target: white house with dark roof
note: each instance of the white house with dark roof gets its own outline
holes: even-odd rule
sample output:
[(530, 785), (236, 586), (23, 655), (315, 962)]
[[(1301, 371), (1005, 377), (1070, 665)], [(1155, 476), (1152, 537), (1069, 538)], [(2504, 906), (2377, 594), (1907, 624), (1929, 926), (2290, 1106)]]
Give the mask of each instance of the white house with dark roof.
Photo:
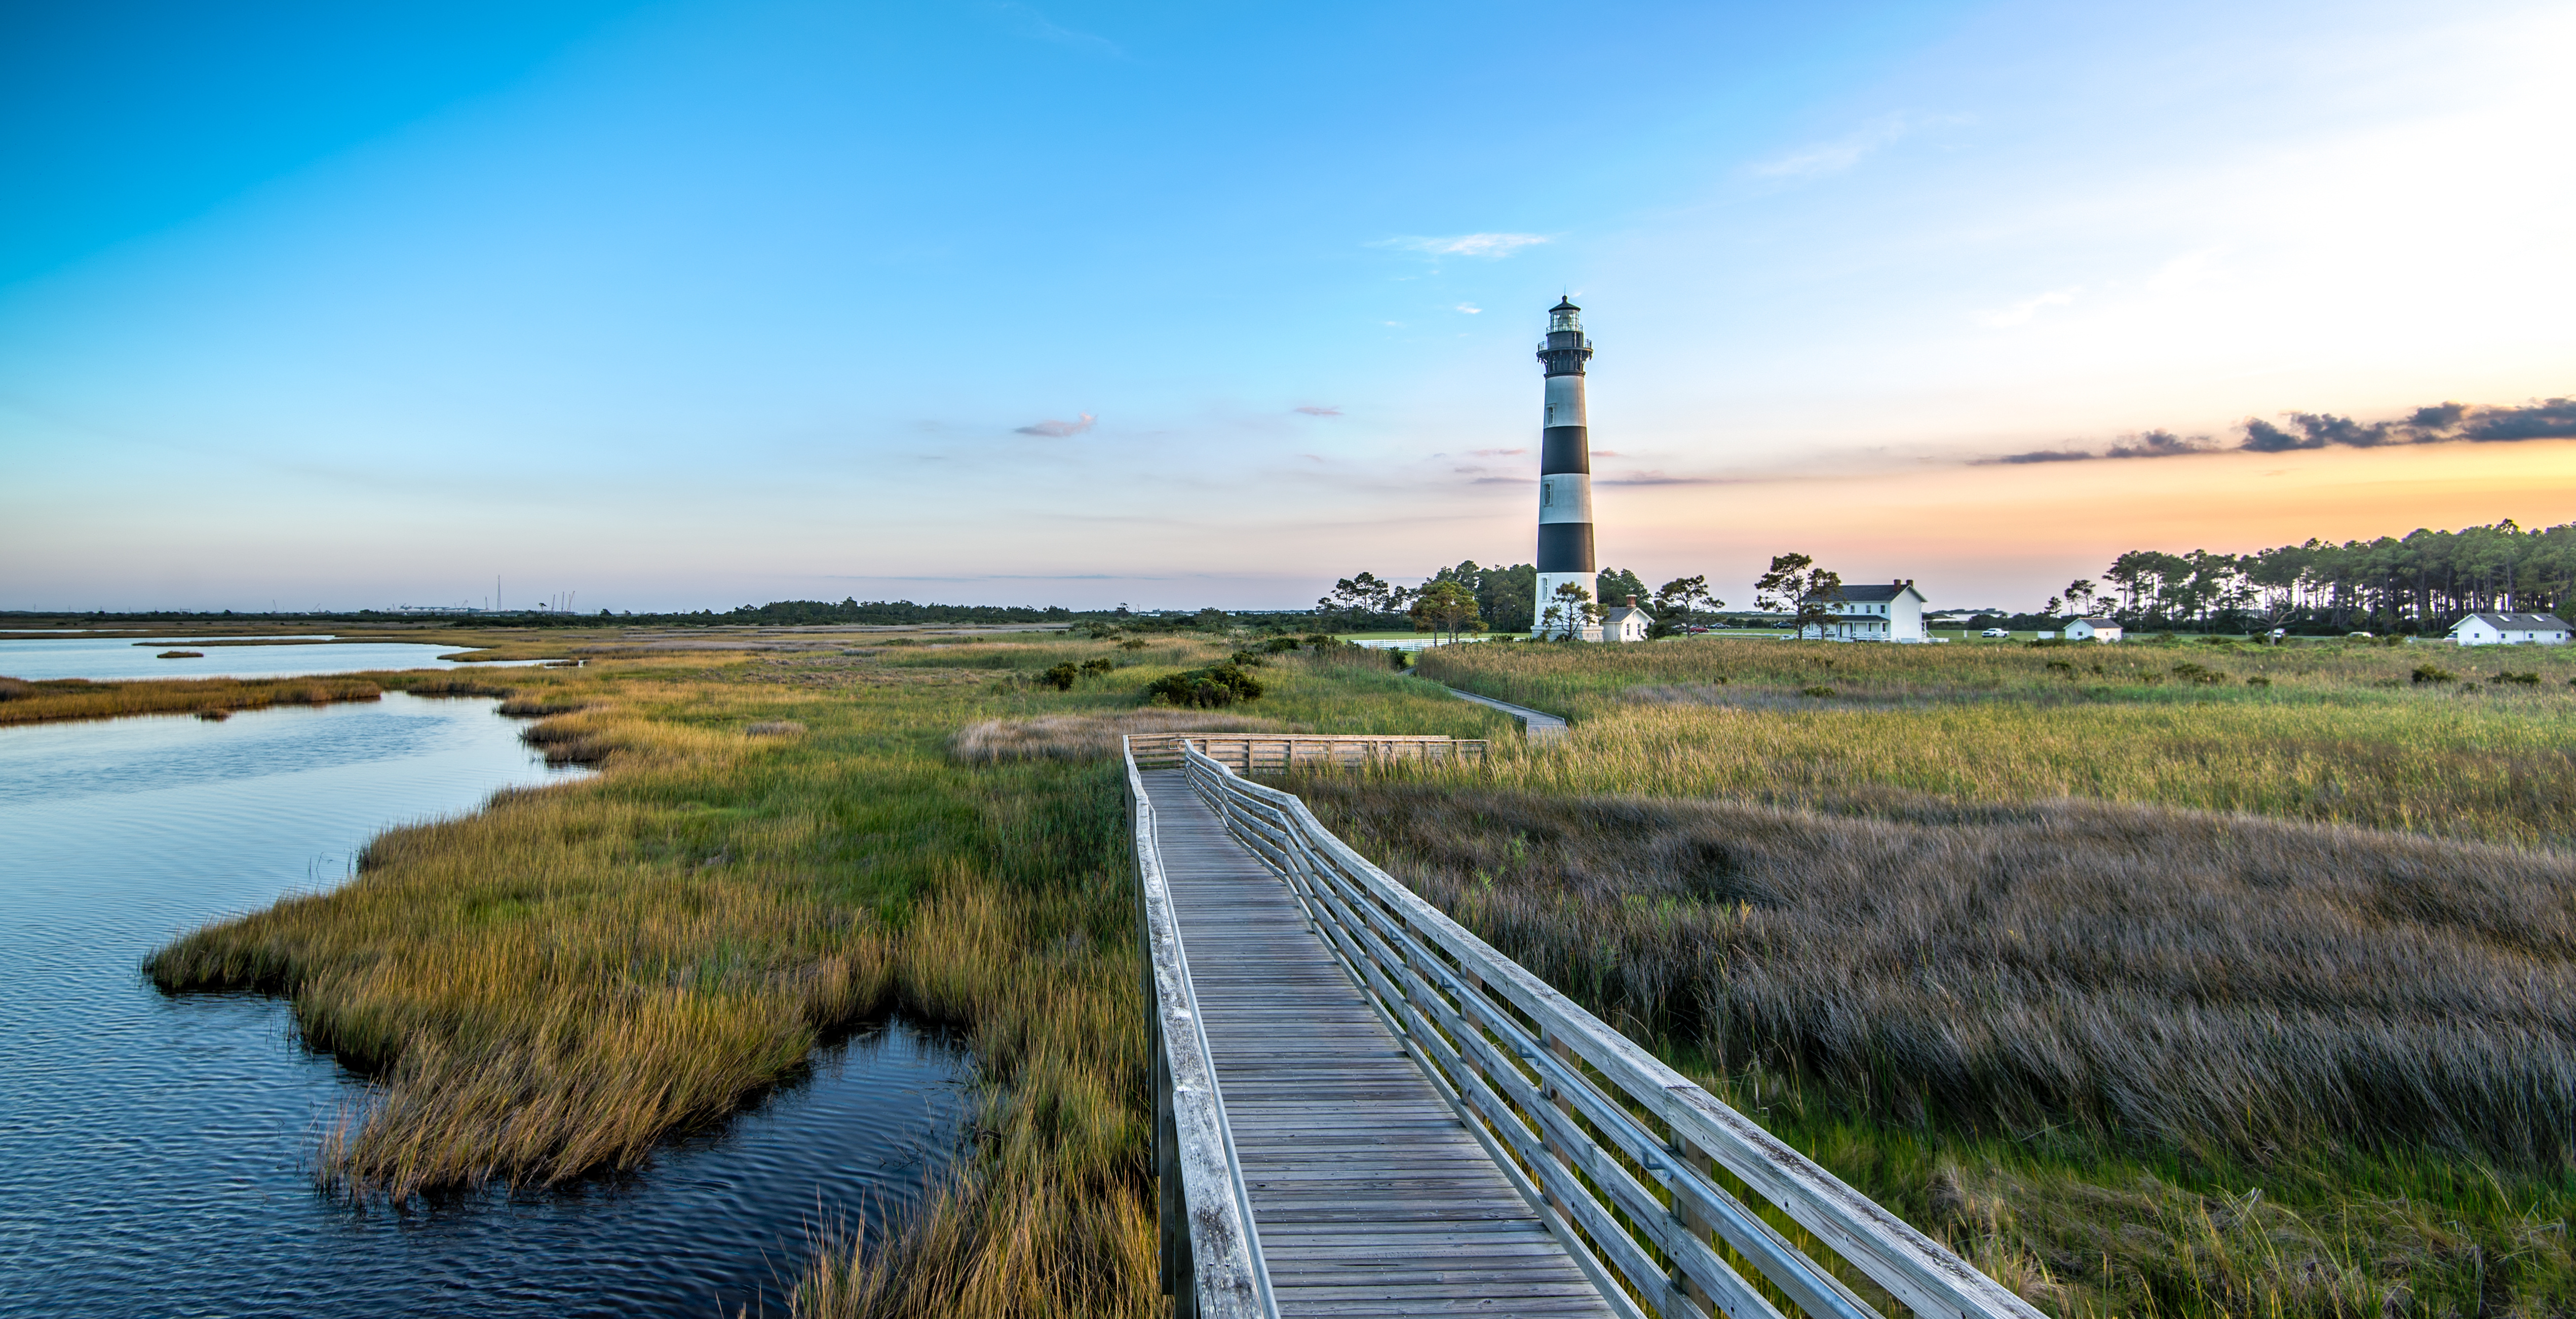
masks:
[(1601, 622), (1601, 640), (1608, 642), (1641, 642), (1647, 639), (1653, 620), (1651, 615), (1638, 605), (1638, 597), (1631, 595), (1626, 597), (1626, 604), (1606, 610)]
[(2123, 634), (2122, 625), (2112, 618), (2086, 618), (2075, 619), (2064, 630), (2063, 635), (2066, 640), (2091, 640), (2105, 643), (2121, 641)]
[(1853, 584), (1842, 587), (1840, 600), (1831, 602), (1835, 620), (1822, 626), (1810, 624), (1800, 634), (1806, 639), (1918, 643), (1930, 641), (1924, 622), (1924, 599), (1910, 578), (1886, 584)]
[(2570, 641), (2571, 625), (2553, 614), (2518, 612), (2482, 612), (2469, 614), (2450, 630), (2450, 639), (2462, 646), (2505, 644), (2564, 645)]

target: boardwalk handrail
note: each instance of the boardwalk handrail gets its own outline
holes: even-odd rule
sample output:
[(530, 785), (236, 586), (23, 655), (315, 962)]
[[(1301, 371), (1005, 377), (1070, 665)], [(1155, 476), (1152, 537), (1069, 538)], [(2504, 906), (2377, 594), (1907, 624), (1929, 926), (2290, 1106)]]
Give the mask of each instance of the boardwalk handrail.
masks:
[(1181, 747), (1184, 741), (1245, 773), (1312, 765), (1355, 767), (1406, 761), (1446, 762), (1457, 759), (1483, 759), (1489, 745), (1484, 739), (1457, 739), (1442, 735), (1336, 735), (1293, 733), (1180, 733), (1129, 735), (1127, 747), (1141, 768), (1179, 768), (1183, 762)]
[(1154, 813), (1130, 746), (1125, 754), (1125, 794), (1138, 886), (1148, 1028), (1154, 1071), (1154, 1164), (1160, 1192), (1162, 1290), (1174, 1298), (1176, 1319), (1278, 1319), (1236, 1150), (1232, 1141), (1157, 844)]
[[(1722, 1311), (1736, 1319), (1782, 1319), (1774, 1296), (1819, 1319), (1878, 1319), (1876, 1311), (1713, 1177), (1712, 1162), (1924, 1319), (2043, 1319), (2041, 1312), (1678, 1073), (1431, 906), (1320, 825), (1299, 797), (1239, 778), (1231, 768), (1184, 745), (1189, 781), (1239, 839), (1282, 875), (1369, 997), (1536, 1206), (1561, 1241), (1597, 1280), (1622, 1279), (1632, 1299), (1665, 1319)], [(1740, 1261), (1770, 1285), (1760, 1287), (1737, 1270)]]

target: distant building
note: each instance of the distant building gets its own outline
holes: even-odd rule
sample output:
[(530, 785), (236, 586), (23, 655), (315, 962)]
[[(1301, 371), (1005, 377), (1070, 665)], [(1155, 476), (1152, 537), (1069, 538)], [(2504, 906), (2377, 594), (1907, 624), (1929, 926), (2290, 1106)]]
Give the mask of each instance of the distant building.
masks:
[(2063, 631), (2066, 640), (2093, 640), (2099, 642), (2119, 642), (2123, 636), (2123, 627), (2114, 620), (2106, 618), (2077, 618)]
[(2510, 612), (2506, 613), (2473, 613), (2464, 618), (2450, 630), (2450, 639), (2462, 646), (2505, 644), (2563, 645), (2570, 641), (2570, 624), (2552, 614)]
[(1629, 595), (1624, 606), (1608, 609), (1601, 622), (1602, 640), (1609, 642), (1638, 642), (1646, 639), (1653, 622), (1652, 616), (1638, 605), (1638, 597)]
[(1836, 618), (1823, 626), (1809, 624), (1800, 634), (1807, 639), (1916, 643), (1930, 641), (1924, 622), (1924, 599), (1910, 578), (1883, 585), (1848, 585), (1842, 588), (1840, 600), (1831, 602)]

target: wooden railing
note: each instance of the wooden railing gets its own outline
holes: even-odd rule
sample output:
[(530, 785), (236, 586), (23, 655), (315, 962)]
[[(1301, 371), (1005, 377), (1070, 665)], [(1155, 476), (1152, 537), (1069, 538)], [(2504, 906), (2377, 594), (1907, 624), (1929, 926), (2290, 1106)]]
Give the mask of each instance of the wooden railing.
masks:
[(1139, 924), (1154, 1080), (1154, 1158), (1160, 1196), (1162, 1290), (1174, 1298), (1175, 1319), (1278, 1319), (1239, 1162), (1227, 1123), (1157, 843), (1154, 813), (1131, 749), (1126, 761), (1126, 801), (1139, 893)]
[(1243, 780), (1230, 766), (1183, 745), (1189, 781), (1243, 842), (1281, 874), (1368, 996), (1481, 1141), (1617, 1309), (1675, 1319), (1721, 1311), (1733, 1319), (1781, 1319), (1784, 1306), (1821, 1319), (1880, 1319), (1872, 1307), (1729, 1189), (1729, 1181), (1780, 1211), (1824, 1248), (1925, 1319), (2041, 1319), (2039, 1311), (1646, 1052), (1385, 874), (1320, 825), (1298, 797)]
[(1142, 768), (1177, 768), (1183, 763), (1182, 746), (1186, 743), (1243, 773), (1270, 772), (1313, 766), (1354, 767), (1401, 762), (1483, 759), (1489, 745), (1485, 740), (1413, 735), (1337, 735), (1192, 732), (1130, 736), (1127, 740), (1129, 754)]

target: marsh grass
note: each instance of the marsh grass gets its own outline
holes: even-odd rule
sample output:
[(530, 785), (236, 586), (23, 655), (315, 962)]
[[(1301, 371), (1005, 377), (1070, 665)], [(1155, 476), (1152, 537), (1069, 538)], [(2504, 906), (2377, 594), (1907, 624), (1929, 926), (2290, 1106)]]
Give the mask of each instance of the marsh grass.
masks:
[[(154, 955), (147, 970), (166, 991), (254, 990), (286, 996), (304, 1039), (367, 1075), (370, 1095), (325, 1133), (316, 1176), (343, 1195), (396, 1199), (474, 1183), (551, 1184), (643, 1162), (669, 1136), (720, 1121), (746, 1097), (789, 1076), (821, 1038), (890, 1012), (957, 1029), (989, 1086), (970, 1155), (909, 1224), (870, 1243), (839, 1236), (811, 1262), (796, 1308), (813, 1315), (1136, 1315), (1159, 1314), (1143, 1034), (1117, 771), (1107, 759), (952, 755), (955, 734), (976, 724), (1079, 730), (1078, 742), (1141, 716), (1145, 684), (1175, 668), (1223, 658), (1230, 648), (1186, 643), (1135, 652), (1049, 641), (887, 649), (882, 655), (701, 653), (475, 675), (384, 674), (383, 684), (428, 693), (468, 685), (539, 721), (527, 735), (550, 756), (598, 765), (595, 778), (497, 794), (482, 812), (380, 835), (350, 883), (192, 932)], [(1338, 732), (1483, 732), (1486, 712), (1378, 669), (1361, 674), (1271, 662), (1260, 716), (1284, 726)], [(1136, 660), (1060, 693), (1025, 680), (1071, 654)]]
[(2576, 1191), (2576, 859), (2380, 832), (2143, 807), (2061, 802), (1997, 808), (1882, 794), (1844, 815), (1731, 802), (1570, 796), (1322, 773), (1292, 781), (1325, 821), (1462, 922), (1632, 1036), (1692, 1069), (1865, 1190), (1939, 1230), (2041, 1304), (2088, 1313), (2366, 1313), (2405, 1293), (2420, 1313), (2473, 1312), (2498, 1299), (2535, 1314), (2576, 1302), (2564, 1222)]
[(384, 686), (372, 675), (270, 679), (164, 679), (106, 682), (70, 679), (34, 681), (0, 677), (0, 725), (103, 719), (161, 713), (228, 712), (288, 704), (314, 705), (380, 699)]
[[(2559, 683), (2415, 686), (2409, 676), (2421, 659), (2402, 648), (2079, 647), (2058, 649), (1867, 646), (1728, 640), (1633, 646), (1475, 646), (1430, 651), (1424, 671), (1462, 688), (1575, 716), (1560, 754), (1497, 759), (1494, 770), (1504, 781), (1553, 793), (1736, 797), (1792, 806), (1885, 789), (1996, 805), (2068, 798), (2182, 806), (2533, 846), (2576, 847), (2576, 750), (2562, 731), (2576, 716), (2576, 692)], [(2512, 656), (2446, 656), (2482, 678), (2507, 671), (2576, 671), (2567, 656), (2522, 650)]]

